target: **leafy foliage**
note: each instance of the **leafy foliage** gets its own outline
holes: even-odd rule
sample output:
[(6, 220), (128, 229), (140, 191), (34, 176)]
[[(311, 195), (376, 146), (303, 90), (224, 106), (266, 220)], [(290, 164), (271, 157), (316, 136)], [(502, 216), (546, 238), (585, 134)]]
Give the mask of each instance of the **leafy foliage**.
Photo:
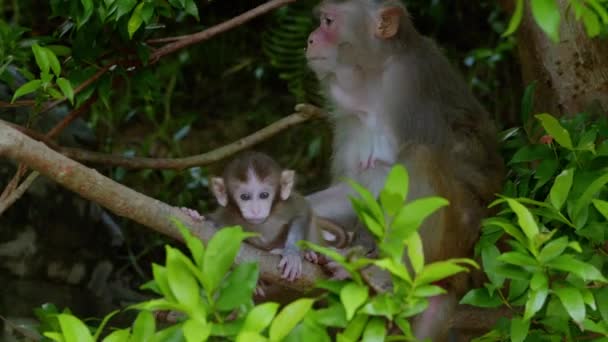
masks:
[[(605, 0), (569, 0), (568, 7), (572, 8), (576, 20), (582, 20), (589, 37), (595, 37), (601, 34), (608, 26), (608, 6)], [(529, 0), (532, 14), (536, 22), (547, 35), (555, 42), (559, 42), (559, 30), (562, 17), (557, 0)], [(523, 18), (525, 3), (526, 0), (516, 0), (515, 10), (508, 27), (504, 34), (505, 36), (510, 35), (518, 28)]]
[[(477, 265), (470, 259), (446, 260), (425, 265), (420, 237), (417, 231), (423, 220), (439, 208), (448, 204), (444, 199), (432, 197), (404, 203), (407, 197), (408, 173), (402, 166), (395, 166), (389, 175), (378, 202), (368, 190), (355, 183), (351, 183), (360, 196), (350, 198), (358, 214), (373, 232), (381, 252), (378, 259), (362, 257), (347, 258), (332, 250), (302, 241), (305, 246), (325, 254), (345, 267), (353, 278), (345, 281), (330, 280), (319, 282), (318, 287), (327, 291), (318, 298), (300, 298), (280, 308), (278, 303), (269, 302), (254, 305), (251, 299), (258, 279), (258, 267), (256, 263), (245, 263), (230, 269), (242, 241), (253, 234), (243, 232), (241, 227), (225, 227), (219, 230), (205, 247), (180, 221), (173, 220), (182, 233), (191, 256), (187, 256), (173, 247), (166, 246), (165, 266), (152, 264), (154, 279), (141, 287), (153, 291), (162, 297), (131, 306), (140, 311), (131, 328), (113, 330), (103, 341), (126, 341), (135, 340), (158, 341), (203, 341), (207, 340), (264, 341), (297, 340), (330, 341), (330, 331), (337, 331), (338, 340), (381, 339), (390, 338), (413, 339), (407, 319), (428, 307), (428, 297), (443, 293), (444, 289), (432, 283), (467, 270), (466, 265)], [(51, 308), (37, 311), (43, 322), (41, 328), (47, 338), (57, 341), (98, 341), (104, 325), (115, 313), (109, 314), (98, 328), (87, 327), (84, 322), (67, 312), (60, 313)], [(365, 282), (360, 270), (371, 264), (387, 271), (390, 276), (389, 291), (377, 293)], [(179, 323), (157, 331), (152, 311), (170, 310), (181, 313)], [(402, 262), (402, 255), (406, 249), (412, 261), (413, 271), (409, 271)], [(398, 331), (388, 329), (389, 322), (397, 323)]]
[[(505, 148), (510, 155), (511, 172), (502, 196), (492, 204), (501, 208), (499, 214), (484, 221), (482, 237), (477, 246), (489, 281), (482, 288), (471, 290), (461, 302), (482, 307), (494, 307), (506, 305), (515, 309), (521, 308), (509, 324), (502, 325), (479, 340), (484, 341), (497, 341), (508, 335), (514, 341), (530, 340), (535, 337), (552, 340), (568, 336), (572, 339), (588, 338), (594, 335), (608, 337), (608, 316), (603, 308), (608, 281), (604, 275), (608, 259), (605, 248), (608, 219), (606, 212), (608, 185), (608, 119), (604, 116), (590, 121), (589, 115), (581, 114), (569, 119), (559, 120), (548, 114), (538, 114), (526, 130), (517, 127), (505, 133)], [(534, 84), (529, 89), (522, 105), (525, 118), (530, 111)], [(501, 252), (496, 242), (504, 239), (510, 248)], [(534, 137), (539, 129), (543, 132), (540, 139)]]
[(308, 36), (315, 24), (311, 15), (312, 9), (316, 2), (308, 0), (290, 5), (280, 9), (274, 15), (274, 25), (263, 34), (263, 50), (270, 60), (271, 65), (281, 72), (279, 76), (287, 82), (289, 90), (296, 98), (296, 102), (307, 102), (318, 103), (322, 101), (318, 92), (318, 85), (315, 75), (307, 68), (304, 52)]

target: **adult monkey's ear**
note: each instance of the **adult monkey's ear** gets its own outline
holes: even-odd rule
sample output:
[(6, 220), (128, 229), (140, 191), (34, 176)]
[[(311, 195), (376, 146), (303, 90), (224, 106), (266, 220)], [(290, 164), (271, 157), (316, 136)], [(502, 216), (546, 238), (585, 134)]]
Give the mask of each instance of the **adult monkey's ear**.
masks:
[(377, 26), (375, 31), (375, 35), (379, 38), (384, 39), (389, 39), (394, 37), (398, 33), (402, 18), (405, 14), (404, 9), (400, 7), (396, 6), (386, 7), (380, 9), (377, 14)]

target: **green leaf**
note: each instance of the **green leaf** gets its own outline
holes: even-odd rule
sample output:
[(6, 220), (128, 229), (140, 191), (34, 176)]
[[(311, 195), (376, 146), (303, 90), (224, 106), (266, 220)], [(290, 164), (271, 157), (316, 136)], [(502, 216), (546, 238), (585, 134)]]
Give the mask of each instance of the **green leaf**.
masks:
[(275, 316), (277, 311), (279, 307), (279, 303), (270, 302), (266, 302), (255, 307), (248, 313), (242, 328), (241, 331), (249, 331), (259, 333), (263, 331), (272, 321)]
[(484, 220), (483, 226), (497, 226), (501, 228), (508, 234), (515, 238), (519, 243), (523, 245), (527, 245), (527, 240), (520, 230), (509, 222), (509, 221), (502, 218), (492, 217)]
[(594, 37), (598, 36), (601, 32), (602, 27), (600, 23), (599, 19), (596, 13), (591, 10), (587, 8), (584, 8), (582, 15), (583, 22), (585, 26), (588, 37)]
[(532, 277), (530, 281), (530, 289), (534, 291), (539, 291), (544, 289), (548, 289), (548, 279), (545, 273), (541, 272), (535, 272)]
[(279, 341), (286, 337), (293, 328), (301, 321), (311, 308), (314, 302), (314, 299), (302, 298), (287, 305), (277, 316), (272, 323), (269, 330), (269, 336), (272, 341)]
[(491, 296), (486, 288), (480, 288), (471, 290), (460, 300), (459, 304), (466, 304), (486, 308), (495, 308), (500, 306), (503, 304), (501, 300), (498, 296)]
[(167, 271), (165, 267), (153, 263), (152, 268), (154, 279), (163, 296), (168, 300), (173, 302), (177, 301), (171, 290), (169, 284), (168, 278)]
[(506, 252), (498, 257), (498, 260), (502, 262), (511, 264), (524, 267), (534, 267), (538, 266), (537, 260), (521, 252)]
[(432, 285), (423, 285), (415, 288), (413, 294), (418, 297), (431, 297), (447, 293), (447, 291), (441, 287), (440, 286)]
[(138, 5), (137, 5), (130, 18), (128, 22), (128, 28), (129, 38), (132, 39), (133, 35), (139, 28), (142, 24), (143, 23), (143, 19), (141, 13), (143, 8), (145, 4), (146, 3), (142, 2)]
[(183, 324), (182, 328), (184, 336), (188, 342), (193, 341), (206, 341), (211, 333), (212, 325), (204, 321), (200, 320), (193, 319), (189, 319)]
[(359, 184), (355, 182), (349, 180), (347, 181), (354, 190), (359, 194), (364, 205), (367, 210), (373, 219), (378, 222), (382, 226), (386, 225), (383, 212), (380, 207), (373, 194), (368, 190)]
[(501, 287), (504, 282), (505, 278), (499, 275), (494, 272), (495, 268), (501, 263), (496, 259), (499, 257), (500, 253), (499, 249), (494, 245), (489, 245), (481, 250), (483, 269), (486, 274), (493, 285), (497, 287)]
[(247, 238), (255, 234), (245, 233), (239, 225), (234, 227), (225, 227), (216, 232), (208, 243), (206, 252), (204, 256), (203, 270), (205, 270), (203, 282), (205, 289), (208, 293), (214, 293), (221, 281), (232, 265), (240, 247), (242, 241)]
[(194, 0), (186, 0), (185, 7), (185, 9), (184, 9), (186, 13), (194, 17), (197, 21), (201, 20), (199, 18), (199, 14), (198, 9)]
[(22, 96), (33, 92), (39, 89), (43, 81), (39, 80), (33, 80), (24, 84), (16, 90), (11, 101), (12, 102), (13, 102), (18, 98)]
[(601, 316), (604, 321), (608, 322), (608, 287), (604, 287), (595, 291), (595, 296), (596, 302), (598, 306), (598, 310)]
[(74, 94), (73, 89), (70, 83), (70, 81), (64, 78), (58, 78), (56, 82), (63, 94), (70, 102), (72, 105), (74, 102)]
[(548, 289), (547, 288), (536, 291), (529, 291), (529, 297), (525, 309), (524, 320), (530, 320), (534, 315), (536, 313), (542, 308), (548, 295)]
[[(369, 315), (374, 316), (381, 316), (385, 317), (389, 320), (393, 320), (395, 314), (399, 314), (401, 310), (398, 303), (393, 296), (386, 293), (381, 293), (370, 299), (359, 311), (360, 313)], [(443, 290), (440, 287), (439, 290)], [(346, 314), (344, 313), (344, 319)]]
[(346, 328), (342, 333), (338, 333), (337, 338), (337, 342), (344, 341), (359, 341), (359, 337), (360, 337), (364, 329), (369, 318), (369, 316), (361, 314), (357, 314), (352, 321), (351, 320)]
[(540, 27), (551, 39), (555, 43), (559, 43), (559, 32), (560, 20), (561, 20), (558, 6), (555, 0), (531, 0), (530, 2), (533, 16)]
[(570, 287), (566, 287), (562, 288), (556, 288), (552, 291), (557, 295), (564, 306), (568, 313), (574, 321), (580, 324), (585, 318), (586, 310), (584, 302), (583, 297), (578, 289)]
[[(539, 114), (535, 116), (541, 123), (543, 127), (547, 132), (551, 136), (563, 147), (569, 150), (573, 150), (573, 146), (571, 138), (567, 130), (563, 127), (561, 125), (557, 119), (549, 114)], [(533, 0), (532, 3), (540, 1), (541, 2), (550, 2), (555, 4), (555, 0)]]
[(530, 322), (519, 317), (514, 317), (511, 321), (510, 333), (512, 342), (523, 342), (528, 334)]
[(150, 311), (140, 311), (133, 325), (133, 333), (131, 337), (130, 341), (149, 341), (154, 335), (156, 329), (155, 325), (155, 321), (154, 317)]
[(592, 281), (596, 280), (601, 281), (606, 281), (606, 280), (597, 268), (592, 265), (579, 260), (568, 254), (563, 254), (546, 263), (546, 266), (555, 269), (571, 273), (576, 275), (585, 281)]
[(192, 258), (197, 266), (202, 270), (203, 264), (203, 260), (205, 249), (203, 244), (201, 240), (196, 237), (194, 237), (190, 230), (180, 221), (174, 217), (170, 217), (171, 221), (175, 224), (180, 231), (191, 254)]
[(554, 184), (550, 190), (549, 199), (551, 203), (555, 209), (560, 210), (568, 197), (573, 181), (574, 175), (574, 169), (570, 168), (561, 172), (556, 178)]
[(549, 146), (542, 144), (535, 144), (533, 145), (526, 145), (520, 148), (513, 156), (509, 163), (510, 164), (526, 163), (532, 161), (550, 159), (555, 157), (552, 150)]
[(416, 231), (410, 237), (407, 242), (408, 254), (410, 262), (413, 268), (415, 273), (419, 273), (424, 266), (424, 258), (423, 245), (421, 237)]
[(110, 319), (120, 312), (120, 310), (114, 310), (105, 316), (102, 321), (97, 328), (97, 330), (93, 337), (93, 340), (96, 341), (100, 338), (99, 337), (104, 330), (104, 328)]
[(194, 276), (182, 261), (179, 255), (182, 252), (167, 245), (166, 250), (166, 263), (169, 286), (177, 301), (182, 304), (192, 308), (199, 306), (200, 297), (198, 284)]
[(268, 339), (258, 333), (256, 333), (248, 331), (243, 331), (238, 334), (238, 335), (236, 339), (236, 342), (268, 342)]
[(363, 333), (362, 340), (364, 342), (381, 342), (385, 341), (387, 331), (385, 325), (384, 320), (378, 317), (373, 317), (368, 323)]
[(592, 201), (596, 209), (603, 215), (606, 220), (608, 220), (608, 202), (606, 201), (595, 199), (592, 200)]
[(392, 168), (387, 177), (384, 187), (380, 193), (380, 202), (387, 213), (392, 216), (396, 214), (403, 204), (407, 197), (409, 182), (409, 176), (407, 170), (402, 165), (398, 164)]
[(448, 200), (438, 197), (425, 197), (427, 198), (418, 199), (408, 203), (399, 210), (396, 216), (391, 224), (391, 228), (388, 232), (382, 243), (385, 251), (390, 252), (391, 256), (395, 258), (400, 258), (404, 247), (403, 243), (410, 237), (412, 233), (418, 230), (425, 219), (440, 208), (449, 204)]
[(93, 0), (81, 0), (84, 10), (83, 16), (78, 18), (78, 26), (79, 28), (83, 26), (89, 19), (93, 12), (94, 8), (93, 4)]
[(588, 206), (591, 202), (593, 198), (599, 191), (603, 189), (608, 182), (608, 173), (605, 173), (592, 182), (580, 197), (576, 201), (574, 207), (572, 216), (575, 218), (579, 216), (583, 211), (584, 208)]
[(449, 260), (444, 261), (440, 261), (436, 262), (426, 265), (418, 275), (415, 280), (415, 284), (429, 284), (434, 282), (448, 277), (461, 272), (466, 272), (469, 270), (467, 268), (459, 265)]
[(340, 295), (340, 299), (345, 308), (347, 320), (351, 320), (354, 315), (356, 311), (360, 306), (364, 304), (368, 297), (368, 287), (354, 283), (349, 283), (341, 290)]
[(117, 21), (124, 15), (130, 12), (137, 3), (137, 1), (135, 0), (119, 0), (121, 1), (117, 1), (117, 10), (116, 19)]
[(257, 262), (239, 264), (230, 274), (225, 281), (226, 286), (221, 289), (219, 297), (216, 302), (216, 308), (221, 311), (228, 311), (236, 308), (250, 301), (256, 286), (258, 278), (259, 267)]
[(527, 237), (532, 242), (539, 232), (539, 229), (535, 220), (530, 211), (524, 206), (515, 200), (509, 198), (505, 200), (518, 217), (518, 223)]
[(89, 330), (83, 322), (77, 318), (72, 315), (68, 314), (59, 314), (57, 318), (59, 322), (65, 341), (92, 342), (94, 341), (92, 336)]
[(568, 245), (568, 237), (562, 237), (548, 243), (541, 251), (538, 258), (541, 263), (545, 263), (549, 261), (562, 254)]
[(101, 341), (105, 342), (125, 342), (129, 341), (130, 335), (130, 330), (128, 329), (119, 329), (121, 330), (116, 330), (107, 336)]
[(510, 20), (508, 26), (506, 30), (502, 35), (504, 37), (508, 36), (514, 33), (515, 31), (519, 26), (521, 22), (523, 17), (524, 5), (524, 0), (517, 0), (515, 9), (513, 15)]
[(61, 73), (61, 66), (59, 61), (53, 51), (47, 48), (41, 47), (42, 52), (45, 53), (51, 69), (56, 76), (57, 77), (59, 77)]
[(391, 274), (400, 278), (410, 284), (412, 281), (408, 271), (405, 265), (401, 261), (397, 261), (393, 258), (382, 258), (384, 259), (375, 260), (373, 263), (381, 269), (388, 270)]
[(49, 73), (50, 69), (50, 64), (47, 53), (46, 54), (45, 50), (36, 43), (32, 44), (32, 49), (36, 62), (42, 73)]

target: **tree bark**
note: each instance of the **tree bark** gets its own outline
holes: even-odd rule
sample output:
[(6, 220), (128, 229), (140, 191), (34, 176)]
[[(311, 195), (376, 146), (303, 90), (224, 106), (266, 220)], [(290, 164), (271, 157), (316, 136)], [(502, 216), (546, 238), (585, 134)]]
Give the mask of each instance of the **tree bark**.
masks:
[[(582, 22), (576, 20), (571, 10), (568, 6), (569, 0), (557, 0), (562, 18), (560, 28), (560, 41), (556, 43), (552, 42), (534, 20), (528, 1), (522, 22), (518, 32), (518, 46), (523, 78), (526, 84), (538, 80), (535, 98), (535, 113), (548, 112), (554, 115), (572, 115), (586, 110), (596, 101), (602, 106), (604, 110), (608, 110), (608, 40), (598, 38), (590, 39), (587, 35)], [(512, 8), (512, 1), (505, 7)]]
[[(0, 157), (4, 157), (24, 164), (81, 196), (98, 204), (120, 216), (126, 217), (158, 232), (179, 241), (184, 241), (179, 231), (170, 220), (171, 215), (176, 217), (187, 225), (195, 236), (206, 242), (211, 238), (215, 230), (208, 225), (194, 222), (177, 208), (135, 191), (118, 183), (87, 167), (53, 150), (42, 143), (28, 137), (17, 130), (0, 121)], [(299, 291), (303, 291), (312, 288), (316, 280), (325, 277), (322, 268), (304, 261), (302, 277), (293, 282), (288, 282), (280, 278), (280, 273), (276, 266), (279, 262), (280, 257), (257, 249), (247, 244), (243, 244), (236, 260), (237, 264), (248, 261), (259, 261), (261, 278), (273, 283)]]

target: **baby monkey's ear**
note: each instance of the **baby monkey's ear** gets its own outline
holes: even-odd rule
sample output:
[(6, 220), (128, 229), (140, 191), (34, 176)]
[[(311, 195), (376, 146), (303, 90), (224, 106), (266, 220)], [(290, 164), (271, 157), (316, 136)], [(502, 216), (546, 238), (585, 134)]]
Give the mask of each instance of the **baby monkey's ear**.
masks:
[(295, 177), (295, 172), (292, 170), (284, 170), (281, 172), (280, 187), (280, 196), (282, 200), (287, 200), (291, 194), (294, 185)]
[(216, 198), (216, 199), (221, 206), (226, 207), (228, 203), (228, 196), (226, 186), (224, 181), (223, 178), (219, 177), (212, 177), (211, 182), (211, 189), (213, 194)]

